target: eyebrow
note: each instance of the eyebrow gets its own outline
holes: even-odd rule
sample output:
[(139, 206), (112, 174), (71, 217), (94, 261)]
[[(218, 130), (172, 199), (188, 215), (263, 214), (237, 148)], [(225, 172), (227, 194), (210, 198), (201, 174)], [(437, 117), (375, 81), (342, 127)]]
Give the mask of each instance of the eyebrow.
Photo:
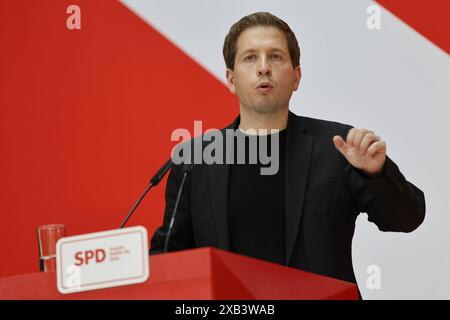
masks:
[[(245, 54), (257, 52), (256, 51), (255, 49), (249, 49), (247, 50), (246, 50), (238, 56), (241, 57), (245, 55)], [(273, 52), (276, 51), (283, 53), (284, 55), (285, 53), (285, 51), (279, 48), (273, 47), (268, 50)]]

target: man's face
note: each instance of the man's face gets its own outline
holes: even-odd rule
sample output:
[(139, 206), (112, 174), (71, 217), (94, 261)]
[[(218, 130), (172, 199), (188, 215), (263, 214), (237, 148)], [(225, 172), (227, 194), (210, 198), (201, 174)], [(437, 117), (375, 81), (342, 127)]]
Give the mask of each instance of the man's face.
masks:
[(245, 108), (255, 112), (265, 114), (272, 113), (284, 108), (288, 108), (292, 92), (297, 90), (301, 76), (300, 66), (293, 68), (289, 53), (287, 41), (286, 37), (283, 32), (274, 27), (256, 26), (248, 29), (241, 33), (237, 41), (237, 48), (234, 71), (227, 69), (226, 75), (229, 89), (239, 97), (241, 108)]

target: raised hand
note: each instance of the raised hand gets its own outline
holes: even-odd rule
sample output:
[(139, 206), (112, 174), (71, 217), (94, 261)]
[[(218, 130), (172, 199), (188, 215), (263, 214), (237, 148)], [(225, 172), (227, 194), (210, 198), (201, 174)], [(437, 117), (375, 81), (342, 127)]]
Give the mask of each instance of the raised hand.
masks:
[(362, 129), (352, 128), (349, 132), (345, 141), (341, 136), (337, 135), (333, 137), (333, 141), (336, 148), (339, 150), (352, 166), (361, 170), (369, 176), (376, 176), (381, 173), (384, 164), (386, 159), (386, 143), (377, 135), (373, 131)]

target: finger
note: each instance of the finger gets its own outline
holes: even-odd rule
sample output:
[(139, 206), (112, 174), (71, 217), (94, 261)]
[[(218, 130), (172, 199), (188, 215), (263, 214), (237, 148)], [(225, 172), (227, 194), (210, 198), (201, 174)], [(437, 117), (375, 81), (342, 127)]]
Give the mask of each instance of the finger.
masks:
[(355, 128), (351, 128), (348, 133), (346, 139), (346, 143), (350, 145), (352, 145), (352, 142), (354, 138), (355, 133), (357, 129)]
[(380, 140), (375, 142), (370, 145), (367, 151), (367, 154), (370, 156), (374, 155), (376, 153), (386, 153), (386, 148), (387, 150), (386, 144), (384, 141)]
[(360, 148), (359, 147), (363, 138), (366, 133), (373, 132), (366, 129), (357, 129), (357, 133), (356, 131), (352, 144), (355, 148), (356, 147)]
[(348, 148), (348, 146), (342, 137), (338, 135), (337, 135), (333, 137), (333, 141), (336, 148), (344, 155), (345, 155)]
[(367, 150), (372, 143), (376, 141), (380, 140), (378, 136), (373, 133), (369, 132), (367, 132), (364, 136), (359, 147), (361, 152), (366, 153)]
[(349, 133), (349, 135), (347, 141), (346, 141), (350, 146), (354, 146), (358, 135), (361, 134), (361, 130), (363, 129), (354, 128), (353, 127)]

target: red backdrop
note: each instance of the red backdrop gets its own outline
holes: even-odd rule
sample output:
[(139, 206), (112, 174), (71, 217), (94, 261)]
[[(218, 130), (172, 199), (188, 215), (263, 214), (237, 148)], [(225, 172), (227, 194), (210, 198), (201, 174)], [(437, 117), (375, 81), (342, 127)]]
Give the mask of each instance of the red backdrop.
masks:
[[(39, 224), (66, 223), (70, 235), (116, 228), (147, 185), (149, 177), (169, 158), (174, 142), (169, 141), (172, 130), (181, 127), (193, 130), (193, 120), (204, 120), (204, 128), (221, 127), (231, 122), (238, 111), (238, 103), (226, 87), (157, 32), (118, 2), (109, 0), (0, 1), (0, 69), (0, 173), (2, 181), (0, 189), (2, 255), (0, 266), (0, 277), (38, 271), (38, 255), (36, 229)], [(150, 236), (162, 220), (165, 181), (144, 200), (128, 225), (146, 225)], [(66, 9), (72, 3), (81, 7), (81, 30), (68, 30), (66, 26)]]

